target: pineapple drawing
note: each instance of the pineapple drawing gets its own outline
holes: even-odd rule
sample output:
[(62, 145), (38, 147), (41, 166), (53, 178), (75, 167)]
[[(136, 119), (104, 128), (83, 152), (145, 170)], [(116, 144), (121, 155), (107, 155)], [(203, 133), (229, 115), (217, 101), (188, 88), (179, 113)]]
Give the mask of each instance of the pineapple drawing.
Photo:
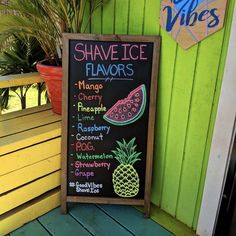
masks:
[(115, 158), (119, 161), (120, 165), (115, 169), (112, 175), (112, 179), (114, 190), (117, 195), (121, 197), (133, 197), (137, 195), (139, 191), (139, 177), (137, 172), (134, 168), (133, 166), (135, 162), (141, 160), (141, 159), (137, 158), (140, 156), (141, 152), (136, 152), (135, 150), (137, 145), (134, 145), (135, 139), (134, 137), (133, 139), (128, 142), (128, 144), (123, 138), (123, 142), (116, 141), (118, 145), (119, 146), (115, 149), (117, 150), (112, 150), (112, 153), (115, 154)]

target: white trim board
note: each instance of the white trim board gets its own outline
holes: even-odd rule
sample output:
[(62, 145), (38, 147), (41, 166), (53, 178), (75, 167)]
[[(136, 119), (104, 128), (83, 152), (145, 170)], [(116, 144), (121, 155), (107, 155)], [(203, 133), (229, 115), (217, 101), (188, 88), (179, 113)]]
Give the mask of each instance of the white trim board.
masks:
[(217, 113), (211, 148), (208, 165), (202, 203), (200, 213), (197, 229), (197, 234), (203, 236), (210, 236), (214, 233), (215, 225), (218, 214), (218, 210), (222, 195), (222, 190), (224, 186), (226, 172), (228, 168), (231, 145), (232, 138), (236, 113), (236, 4), (235, 4), (229, 44), (224, 73), (221, 91)]

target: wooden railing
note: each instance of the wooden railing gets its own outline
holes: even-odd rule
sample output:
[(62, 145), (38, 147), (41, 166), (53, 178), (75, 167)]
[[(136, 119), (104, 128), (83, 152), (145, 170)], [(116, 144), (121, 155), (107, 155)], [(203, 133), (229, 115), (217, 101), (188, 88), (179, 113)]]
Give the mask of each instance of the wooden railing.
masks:
[(1, 76), (0, 79), (0, 88), (7, 88), (16, 86), (20, 86), (37, 83), (42, 83), (43, 81), (39, 74), (36, 72), (34, 73), (19, 74), (13, 75)]
[[(38, 99), (37, 97), (38, 102), (38, 106), (41, 105), (41, 101), (42, 85), (44, 81), (42, 79), (39, 74), (40, 73), (35, 72), (34, 73), (16, 74), (14, 75), (0, 76), (0, 89), (15, 87), (20, 87), (23, 89), (26, 85), (26, 88), (24, 88), (25, 93), (24, 96), (20, 97), (21, 103), (25, 105), (22, 105), (22, 108), (26, 108), (26, 95), (29, 88), (32, 84), (37, 84), (38, 92)], [(0, 109), (0, 115), (1, 113), (1, 107)], [(23, 90), (22, 93), (23, 95)]]

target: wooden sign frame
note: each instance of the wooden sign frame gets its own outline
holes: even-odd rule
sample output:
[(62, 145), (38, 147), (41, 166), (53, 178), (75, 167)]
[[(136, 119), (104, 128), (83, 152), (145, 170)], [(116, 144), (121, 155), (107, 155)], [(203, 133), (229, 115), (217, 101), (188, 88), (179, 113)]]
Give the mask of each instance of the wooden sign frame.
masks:
[[(62, 143), (61, 147), (62, 151), (61, 168), (62, 173), (61, 176), (61, 211), (63, 214), (67, 213), (67, 202), (94, 203), (135, 205), (144, 206), (144, 212), (146, 217), (149, 217), (150, 211), (151, 182), (152, 176), (153, 151), (154, 141), (155, 120), (156, 112), (156, 103), (157, 89), (159, 65), (160, 43), (160, 36), (140, 36), (118, 35), (106, 35), (84, 34), (69, 34), (67, 33), (63, 35), (63, 72), (62, 95)], [(72, 196), (67, 194), (68, 188), (67, 183), (68, 173), (68, 121), (69, 89), (69, 65), (70, 61), (69, 56), (69, 44), (70, 40), (96, 41), (113, 42), (128, 42), (141, 43), (139, 42), (153, 43), (151, 76), (150, 80), (150, 100), (148, 109), (149, 109), (147, 138), (146, 163), (146, 168), (144, 192), (144, 198), (142, 199), (114, 197), (81, 196), (76, 195)]]

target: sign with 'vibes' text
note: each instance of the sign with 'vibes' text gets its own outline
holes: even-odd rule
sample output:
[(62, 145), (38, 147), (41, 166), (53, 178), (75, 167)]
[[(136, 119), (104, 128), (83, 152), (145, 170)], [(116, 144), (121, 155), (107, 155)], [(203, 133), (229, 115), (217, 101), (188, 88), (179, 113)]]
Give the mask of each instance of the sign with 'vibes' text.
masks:
[(160, 22), (162, 27), (185, 49), (190, 47), (212, 34), (222, 28), (223, 26), (224, 19), (227, 0), (162, 0), (161, 3)]

